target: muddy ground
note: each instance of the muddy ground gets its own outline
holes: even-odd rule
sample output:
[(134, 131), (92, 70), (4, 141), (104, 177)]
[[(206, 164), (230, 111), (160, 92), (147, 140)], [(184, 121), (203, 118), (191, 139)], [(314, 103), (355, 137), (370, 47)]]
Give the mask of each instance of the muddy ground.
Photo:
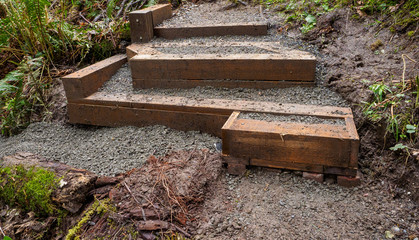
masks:
[[(199, 183), (203, 190), (205, 200), (196, 205), (189, 212), (193, 217), (182, 225), (179, 220), (173, 221), (198, 239), (298, 239), (302, 238), (319, 239), (384, 239), (390, 232), (395, 238), (406, 239), (419, 237), (419, 192), (418, 188), (419, 172), (417, 163), (404, 164), (404, 159), (384, 149), (382, 127), (370, 124), (363, 118), (359, 104), (371, 98), (371, 92), (367, 90), (368, 85), (392, 75), (399, 80), (403, 69), (401, 54), (407, 54), (413, 59), (419, 59), (417, 44), (397, 33), (392, 33), (384, 29), (379, 31), (374, 23), (375, 19), (366, 17), (364, 22), (351, 19), (351, 10), (345, 9), (332, 12), (319, 18), (316, 30), (303, 37), (296, 28), (284, 33), (282, 28), (273, 28), (279, 39), (286, 39), (287, 45), (298, 49), (307, 46), (317, 52), (322, 77), (317, 80), (320, 89), (327, 87), (339, 93), (346, 101), (339, 101), (344, 105), (349, 104), (354, 111), (356, 123), (361, 139), (359, 163), (362, 174), (362, 185), (356, 188), (348, 189), (337, 186), (334, 178), (328, 177), (324, 185), (302, 178), (300, 172), (272, 171), (268, 169), (252, 168), (243, 176), (239, 177), (227, 175), (224, 168), (211, 170), (219, 177), (209, 179), (208, 184)], [(31, 126), (21, 135), (8, 139), (0, 137), (1, 154), (13, 154), (3, 148), (31, 150), (28, 146), (38, 144), (35, 139), (29, 140), (24, 136), (35, 136), (42, 139), (43, 134), (48, 133), (48, 128), (58, 128), (68, 133), (68, 137), (80, 134), (88, 137), (114, 131), (118, 133), (115, 139), (101, 136), (90, 145), (99, 144), (106, 149), (108, 144), (116, 144), (109, 150), (131, 148), (132, 152), (137, 150), (131, 143), (133, 137), (139, 144), (150, 136), (145, 134), (139, 139), (134, 138), (135, 134), (147, 130), (135, 128), (117, 128), (116, 129), (67, 126), (64, 122), (54, 126), (46, 123)], [(55, 150), (54, 142), (62, 139), (50, 137), (46, 152), (56, 152), (51, 158), (59, 158), (72, 159)], [(406, 64), (406, 80), (418, 74), (418, 66), (408, 60)], [(260, 15), (259, 7), (249, 10), (250, 7), (239, 6), (235, 11)], [(66, 155), (79, 154), (78, 144), (67, 148)], [(212, 140), (205, 144), (191, 143), (191, 148), (211, 148)], [(371, 51), (371, 46), (379, 38), (384, 44)], [(152, 154), (159, 147), (152, 144), (144, 154)], [(126, 158), (133, 163), (138, 162), (137, 155)], [(274, 20), (272, 26), (281, 26), (283, 20)], [(165, 135), (153, 139), (160, 143)], [(190, 2), (186, 7), (191, 11), (199, 6), (190, 7)], [(116, 154), (115, 164), (124, 160), (119, 158)], [(211, 7), (211, 3), (204, 3), (205, 8)], [(178, 142), (179, 137), (167, 138)], [(182, 134), (169, 131), (169, 135)], [(188, 183), (194, 184), (193, 180), (184, 180)], [(128, 129), (131, 134), (123, 134)], [(61, 114), (57, 119), (64, 119)], [(270, 13), (263, 11), (264, 16)]]

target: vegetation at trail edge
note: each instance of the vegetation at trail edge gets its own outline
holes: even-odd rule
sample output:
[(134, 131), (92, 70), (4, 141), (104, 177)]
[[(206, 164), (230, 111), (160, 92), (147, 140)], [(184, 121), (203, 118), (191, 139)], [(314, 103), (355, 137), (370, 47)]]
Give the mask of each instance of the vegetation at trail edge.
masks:
[(100, 1), (86, 0), (71, 1), (67, 0), (54, 1), (44, 0), (0, 0), (0, 123), (1, 133), (8, 136), (15, 134), (20, 130), (28, 125), (33, 115), (40, 115), (41, 120), (47, 120), (49, 116), (49, 96), (48, 91), (54, 83), (55, 78), (66, 73), (65, 68), (91, 63), (108, 57), (121, 50), (121, 41), (129, 41), (129, 25), (126, 19), (126, 12), (140, 7), (146, 3), (142, 1), (136, 3), (132, 1), (104, 0)]
[(416, 25), (419, 19), (419, 1), (415, 0), (396, 1), (392, 0), (363, 0), (359, 1), (343, 0), (313, 0), (315, 1), (304, 0), (300, 1), (296, 0), (260, 0), (260, 4), (268, 8), (276, 10), (283, 14), (286, 18), (286, 22), (299, 26), (301, 32), (306, 33), (314, 28), (317, 22), (317, 18), (324, 14), (340, 8), (348, 7), (352, 10), (351, 19), (359, 19), (373, 14), (380, 16), (376, 23), (381, 25), (383, 28), (387, 27), (394, 32), (403, 32), (410, 37), (417, 35), (417, 31)]

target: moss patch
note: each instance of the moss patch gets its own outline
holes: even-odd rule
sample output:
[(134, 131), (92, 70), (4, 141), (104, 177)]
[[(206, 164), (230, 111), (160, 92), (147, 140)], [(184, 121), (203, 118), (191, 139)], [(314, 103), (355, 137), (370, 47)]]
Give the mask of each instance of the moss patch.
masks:
[(106, 212), (110, 210), (115, 212), (116, 208), (110, 203), (110, 199), (108, 199), (101, 201), (95, 199), (95, 202), (86, 210), (81, 219), (73, 228), (69, 229), (68, 233), (65, 238), (67, 240), (76, 240), (80, 239), (79, 234), (81, 234), (80, 231), (94, 216), (98, 215), (102, 215)]
[(40, 168), (33, 167), (27, 168), (20, 165), (16, 166), (0, 168), (0, 200), (9, 205), (13, 206), (17, 206), (28, 212), (32, 211), (38, 216), (43, 217), (57, 214), (61, 212), (52, 202), (51, 195), (58, 185), (58, 180), (53, 172)]

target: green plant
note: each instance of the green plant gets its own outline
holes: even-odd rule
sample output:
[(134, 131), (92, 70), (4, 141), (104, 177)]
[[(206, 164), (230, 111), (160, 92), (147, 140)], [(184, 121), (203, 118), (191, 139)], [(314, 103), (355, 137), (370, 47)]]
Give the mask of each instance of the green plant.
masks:
[(301, 28), (300, 29), (302, 33), (306, 33), (315, 27), (316, 23), (316, 17), (310, 14), (306, 14), (308, 15), (305, 18), (305, 22)]
[(32, 167), (27, 169), (25, 167), (18, 165), (19, 166), (5, 167), (0, 169), (0, 199), (7, 204), (13, 206), (17, 206), (28, 212), (32, 211), (38, 216), (44, 217), (50, 215), (59, 213), (61, 211), (52, 203), (51, 195), (58, 183), (54, 173), (45, 169)]
[[(419, 108), (419, 77), (415, 77), (415, 81), (411, 80), (409, 85), (404, 79), (404, 73), (403, 71), (402, 81), (395, 84), (391, 87), (383, 83), (376, 83), (369, 86), (369, 88), (373, 94), (373, 98), (371, 102), (364, 102), (363, 112), (368, 119), (373, 122), (379, 122), (383, 119), (387, 127), (387, 132), (393, 134), (396, 143), (403, 139), (413, 143), (417, 138), (419, 120), (415, 116), (416, 109)], [(412, 94), (416, 98), (413, 103), (408, 95)]]
[(2, 134), (7, 135), (11, 135), (15, 133), (20, 129), (24, 127), (28, 124), (31, 112), (37, 107), (41, 107), (46, 109), (46, 99), (45, 92), (49, 85), (48, 79), (44, 78), (43, 74), (45, 70), (45, 66), (43, 57), (34, 58), (28, 57), (21, 62), (16, 70), (13, 71), (6, 75), (4, 79), (0, 80), (0, 117), (1, 123), (0, 125)]

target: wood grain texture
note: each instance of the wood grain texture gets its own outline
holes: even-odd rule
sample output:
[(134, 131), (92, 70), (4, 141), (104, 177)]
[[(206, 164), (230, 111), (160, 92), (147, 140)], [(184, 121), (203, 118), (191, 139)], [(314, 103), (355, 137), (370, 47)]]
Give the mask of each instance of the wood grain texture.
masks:
[(67, 107), (68, 108), (69, 122), (75, 124), (84, 124), (102, 126), (136, 126), (140, 127), (152, 125), (164, 125), (178, 130), (189, 131), (193, 130), (205, 132), (221, 138), (221, 128), (222, 126), (228, 118), (228, 116), (200, 113), (168, 111), (152, 109), (145, 109), (131, 108), (116, 106), (106, 106), (82, 104), (73, 103), (69, 103)]
[(117, 94), (113, 94), (101, 92), (97, 92), (83, 99), (79, 99), (78, 103), (98, 105), (118, 106), (148, 109), (175, 111), (203, 113), (226, 115), (230, 116), (233, 111), (273, 113), (287, 115), (301, 115), (316, 116), (326, 118), (343, 118), (352, 116), (352, 112), (350, 108), (310, 105), (290, 104), (286, 104), (270, 102), (249, 101), (239, 100), (217, 99), (203, 99), (182, 97), (141, 94), (127, 94), (123, 93)]
[(222, 56), (211, 54), (188, 55), (182, 56), (170, 54), (144, 55), (140, 54), (130, 59), (132, 78), (142, 80), (176, 79), (183, 80), (223, 80), (227, 79), (244, 80), (261, 80), (284, 81), (314, 81), (316, 61), (314, 57), (310, 55), (251, 54), (235, 54)]
[(236, 35), (246, 35), (255, 36), (266, 35), (268, 28), (267, 24), (231, 24), (227, 25), (213, 25), (201, 26), (179, 27), (154, 27), (154, 34), (158, 37), (169, 39), (183, 38), (198, 37), (217, 36)]
[[(224, 126), (222, 130), (223, 142), (223, 154), (239, 158), (251, 158), (251, 165), (258, 164), (261, 166), (274, 167), (284, 167), (284, 163), (288, 163), (295, 167), (301, 164), (309, 166), (320, 166), (344, 168), (357, 168), (353, 166), (352, 151), (352, 143), (360, 140), (351, 138), (353, 137), (348, 132), (346, 126), (322, 124), (311, 124), (293, 123), (271, 122), (247, 119), (236, 119), (228, 126)], [(323, 170), (315, 170), (304, 168), (299, 170), (318, 172), (323, 172)]]
[(84, 98), (96, 92), (103, 84), (105, 82), (111, 78), (123, 64), (127, 62), (127, 55), (119, 54), (99, 62), (68, 75), (63, 77), (62, 78), (63, 83), (67, 98), (70, 101), (76, 99)]
[(156, 4), (158, 5), (151, 6), (145, 9), (152, 11), (153, 26), (155, 27), (156, 26), (162, 23), (163, 21), (172, 17), (172, 11), (171, 4)]
[(151, 10), (143, 9), (145, 10), (140, 10), (134, 11), (129, 13), (130, 28), (131, 34), (131, 41), (134, 42), (149, 42), (153, 37), (154, 36), (153, 31), (153, 19), (152, 12)]

